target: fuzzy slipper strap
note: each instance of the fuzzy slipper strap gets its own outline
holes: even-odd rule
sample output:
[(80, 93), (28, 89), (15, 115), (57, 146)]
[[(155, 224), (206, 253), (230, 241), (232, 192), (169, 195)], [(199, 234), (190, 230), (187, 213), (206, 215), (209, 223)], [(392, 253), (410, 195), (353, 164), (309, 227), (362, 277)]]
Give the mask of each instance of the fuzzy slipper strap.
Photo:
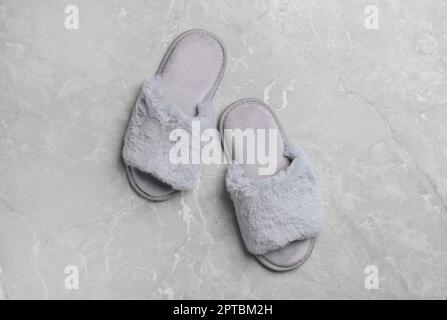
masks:
[(306, 239), (315, 236), (321, 229), (323, 218), (321, 199), (318, 184), (307, 157), (304, 152), (287, 144), (285, 153), (292, 161), (289, 167), (272, 176), (257, 178), (249, 178), (245, 176), (243, 167), (238, 164), (231, 164), (227, 172), (226, 181), (227, 188), (235, 205), (237, 217), (243, 239), (248, 251), (257, 256), (286, 246), (293, 241)]
[(185, 114), (173, 103), (165, 98), (163, 80), (157, 75), (145, 81), (132, 112), (124, 139), (123, 156), (125, 164), (143, 172), (148, 173), (177, 190), (188, 190), (194, 188), (200, 179), (201, 171), (201, 164), (192, 164), (192, 159), (200, 157), (200, 150), (196, 150), (189, 145), (189, 163), (176, 164), (171, 162), (169, 155), (176, 142), (170, 139), (171, 133), (177, 129), (183, 129), (183, 133), (188, 133), (191, 141), (192, 127), (192, 120), (199, 121), (201, 130), (211, 127), (214, 123), (214, 109), (210, 100), (206, 99), (198, 104), (198, 117), (191, 117)]

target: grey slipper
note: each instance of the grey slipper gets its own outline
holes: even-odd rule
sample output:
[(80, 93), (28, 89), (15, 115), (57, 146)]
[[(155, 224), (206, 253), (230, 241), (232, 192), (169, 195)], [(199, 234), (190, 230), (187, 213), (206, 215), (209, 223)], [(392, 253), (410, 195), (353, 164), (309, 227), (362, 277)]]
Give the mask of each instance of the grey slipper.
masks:
[[(248, 251), (257, 257), (258, 261), (268, 268), (275, 271), (285, 271), (293, 269), (301, 265), (310, 255), (314, 246), (315, 238), (322, 225), (323, 217), (319, 188), (308, 159), (304, 152), (288, 143), (284, 131), (273, 111), (262, 101), (255, 99), (242, 99), (228, 106), (221, 116), (219, 126), (226, 155), (231, 154), (232, 163), (229, 165), (226, 177), (226, 185), (234, 204), (237, 218), (243, 240)], [(276, 168), (268, 175), (259, 175), (260, 163), (247, 164), (247, 144), (241, 140), (235, 141), (234, 136), (227, 134), (227, 129), (238, 129), (245, 133), (247, 129), (276, 129), (277, 137)], [(256, 148), (260, 147), (258, 140)]]
[[(201, 130), (214, 126), (215, 122), (214, 108), (211, 102), (222, 78), (226, 63), (226, 53), (222, 41), (215, 35), (207, 31), (195, 29), (184, 32), (175, 39), (168, 49), (155, 75), (144, 83), (131, 114), (125, 136), (122, 154), (130, 184), (139, 195), (154, 201), (161, 201), (169, 199), (179, 191), (189, 190), (195, 187), (200, 179), (202, 165), (193, 163), (179, 164), (172, 163), (169, 158), (169, 153), (175, 142), (169, 139), (170, 133), (176, 129), (183, 129), (191, 135), (193, 119), (199, 121)], [(190, 153), (198, 152), (190, 149)]]

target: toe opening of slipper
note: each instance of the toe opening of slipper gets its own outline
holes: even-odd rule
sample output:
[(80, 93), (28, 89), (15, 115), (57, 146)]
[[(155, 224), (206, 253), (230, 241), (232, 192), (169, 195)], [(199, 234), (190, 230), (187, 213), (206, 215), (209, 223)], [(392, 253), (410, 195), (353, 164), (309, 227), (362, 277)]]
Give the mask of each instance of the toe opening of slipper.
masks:
[(170, 186), (160, 181), (151, 175), (143, 172), (135, 168), (128, 167), (128, 176), (132, 186), (138, 193), (148, 199), (156, 201), (161, 201), (166, 200), (172, 197), (177, 191)]
[(285, 271), (294, 269), (300, 266), (307, 260), (311, 253), (315, 242), (315, 238), (305, 240), (295, 241), (283, 248), (269, 252), (263, 255), (256, 256), (259, 261), (266, 267), (275, 271)]

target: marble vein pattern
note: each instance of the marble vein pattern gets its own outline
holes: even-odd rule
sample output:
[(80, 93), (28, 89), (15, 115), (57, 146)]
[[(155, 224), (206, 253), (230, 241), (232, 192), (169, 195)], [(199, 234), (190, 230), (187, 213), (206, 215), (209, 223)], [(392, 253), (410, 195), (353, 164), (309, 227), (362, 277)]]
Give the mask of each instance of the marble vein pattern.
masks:
[[(312, 299), (364, 299), (447, 298), (447, 2), (442, 0), (360, 0), (348, 1), (228, 0), (224, 1), (170, 0), (131, 1), (127, 0), (0, 0), (0, 299)], [(165, 203), (152, 203), (139, 197), (128, 184), (120, 153), (128, 117), (142, 82), (153, 73), (172, 38), (190, 28), (203, 28), (218, 34), (228, 47), (227, 70), (215, 100), (218, 111), (236, 99), (247, 97), (262, 98), (276, 109), (290, 140), (308, 152), (319, 175), (327, 220), (310, 259), (296, 271), (280, 274), (263, 269), (243, 248), (232, 205), (224, 186), (225, 165), (205, 166), (200, 186)], [(378, 287), (368, 286), (368, 266), (375, 266)], [(77, 11), (77, 28), (66, 22), (74, 7)]]

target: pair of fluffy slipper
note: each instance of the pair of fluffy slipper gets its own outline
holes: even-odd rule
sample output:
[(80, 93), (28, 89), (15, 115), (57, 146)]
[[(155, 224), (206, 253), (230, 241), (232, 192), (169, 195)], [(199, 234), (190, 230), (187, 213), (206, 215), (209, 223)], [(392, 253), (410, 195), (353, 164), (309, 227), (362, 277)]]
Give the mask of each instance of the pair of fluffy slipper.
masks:
[[(287, 271), (300, 266), (309, 256), (314, 246), (315, 238), (321, 227), (323, 217), (319, 189), (306, 155), (287, 141), (284, 131), (273, 111), (262, 101), (255, 99), (242, 99), (228, 106), (220, 117), (219, 127), (224, 149), (232, 147), (237, 151), (233, 153), (233, 162), (229, 165), (226, 177), (226, 185), (233, 201), (241, 233), (247, 250), (269, 269), (277, 271)], [(201, 164), (172, 164), (169, 160), (169, 153), (175, 142), (168, 139), (173, 130), (180, 128), (192, 133), (192, 120), (200, 121), (201, 130), (215, 126), (215, 116), (212, 99), (222, 79), (226, 63), (226, 52), (223, 43), (216, 35), (204, 30), (190, 30), (181, 34), (172, 42), (155, 75), (144, 83), (131, 114), (124, 141), (123, 156), (129, 180), (136, 192), (149, 200), (162, 201), (169, 199), (178, 192), (192, 189), (200, 182)], [(259, 176), (258, 164), (244, 164), (245, 147), (235, 148), (223, 133), (227, 129), (278, 129), (277, 167), (275, 172), (268, 176)]]

